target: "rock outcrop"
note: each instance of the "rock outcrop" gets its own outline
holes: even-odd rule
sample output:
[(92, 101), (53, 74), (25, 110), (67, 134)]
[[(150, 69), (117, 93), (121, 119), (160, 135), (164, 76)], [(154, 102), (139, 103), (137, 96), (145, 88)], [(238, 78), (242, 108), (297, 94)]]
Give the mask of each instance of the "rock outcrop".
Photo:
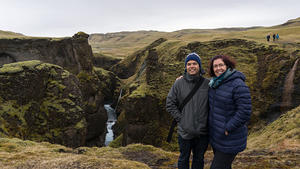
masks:
[[(0, 39), (0, 66), (4, 64), (11, 63), (16, 66), (6, 65), (0, 70), (4, 70), (5, 67), (11, 67), (10, 72), (18, 71), (18, 76), (23, 77), (24, 73), (20, 73), (19, 71), (23, 69), (30, 72), (34, 70), (32, 74), (27, 73), (28, 77), (24, 78), (20, 78), (18, 82), (12, 81), (7, 84), (6, 89), (2, 91), (3, 96), (2, 101), (6, 102), (11, 99), (6, 96), (5, 92), (10, 92), (10, 96), (18, 100), (18, 105), (13, 104), (16, 109), (20, 109), (20, 102), (25, 102), (27, 105), (27, 100), (43, 100), (46, 96), (49, 101), (49, 106), (55, 106), (56, 102), (55, 98), (65, 91), (56, 89), (55, 93), (50, 96), (46, 95), (35, 88), (35, 83), (42, 89), (48, 89), (48, 84), (43, 84), (43, 78), (50, 78), (57, 75), (50, 69), (43, 70), (44, 74), (39, 73), (35, 68), (28, 68), (28, 66), (22, 66), (22, 61), (39, 60), (43, 62), (43, 64), (48, 63), (59, 65), (62, 70), (60, 71), (69, 72), (76, 82), (76, 88), (70, 86), (80, 94), (80, 96), (74, 95), (80, 99), (79, 103), (74, 104), (82, 109), (80, 113), (84, 120), (85, 131), (81, 133), (80, 139), (69, 139), (79, 143), (71, 144), (54, 137), (48, 140), (51, 142), (63, 144), (69, 146), (77, 146), (81, 145), (94, 146), (103, 146), (106, 132), (106, 128), (107, 114), (103, 106), (106, 99), (112, 100), (114, 96), (114, 91), (119, 83), (114, 74), (93, 67), (93, 56), (91, 47), (88, 43), (88, 35), (82, 32), (80, 32), (69, 38), (54, 39), (50, 38), (31, 38)], [(15, 133), (14, 130), (2, 130), (7, 136), (13, 135), (17, 137), (29, 139), (44, 140), (41, 133), (40, 138)], [(10, 83), (17, 83), (20, 87), (17, 93), (8, 88)], [(16, 76), (12, 73), (4, 73), (7, 79)], [(55, 136), (64, 134), (62, 129), (55, 131)], [(65, 121), (64, 117), (57, 116), (57, 121)], [(31, 111), (32, 115), (40, 116), (38, 112)], [(29, 88), (20, 88), (24, 85), (30, 84)], [(35, 123), (31, 125), (36, 127), (41, 124)], [(58, 87), (63, 85), (57, 84)], [(30, 78), (31, 74), (34, 77)], [(41, 104), (38, 101), (37, 105)], [(70, 125), (70, 128), (75, 127)], [(31, 123), (27, 126), (30, 127)], [(63, 138), (67, 139), (68, 137)]]
[(5, 65), (0, 68), (0, 132), (2, 136), (16, 137), (28, 140), (45, 141), (65, 145), (71, 147), (76, 147), (85, 145), (87, 126), (84, 110), (83, 109), (82, 94), (79, 88), (79, 81), (75, 76), (59, 66), (51, 64), (43, 63), (37, 60), (20, 62)]
[(69, 38), (56, 39), (48, 38), (24, 38), (4, 39), (0, 39), (0, 65), (21, 61), (36, 60), (40, 60), (47, 63), (52, 63), (60, 66), (64, 68), (70, 72), (74, 74), (78, 74), (82, 70), (90, 72), (92, 70), (93, 56), (91, 47), (88, 43), (88, 35), (82, 32), (80, 32)]

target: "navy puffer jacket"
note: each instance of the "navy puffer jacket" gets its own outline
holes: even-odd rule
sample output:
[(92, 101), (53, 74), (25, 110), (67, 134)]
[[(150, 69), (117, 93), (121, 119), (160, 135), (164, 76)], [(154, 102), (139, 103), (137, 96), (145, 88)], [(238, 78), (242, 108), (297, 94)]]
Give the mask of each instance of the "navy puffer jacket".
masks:
[[(247, 138), (248, 133), (246, 123), (249, 121), (251, 113), (251, 98), (249, 89), (245, 83), (245, 77), (240, 71), (235, 71), (234, 73), (222, 81), (222, 83), (216, 88), (209, 88), (209, 104), (210, 108), (209, 119), (209, 126), (210, 142), (213, 148), (219, 151), (226, 153), (237, 153), (242, 151), (246, 148)], [(227, 130), (229, 134), (226, 137), (225, 130)]]

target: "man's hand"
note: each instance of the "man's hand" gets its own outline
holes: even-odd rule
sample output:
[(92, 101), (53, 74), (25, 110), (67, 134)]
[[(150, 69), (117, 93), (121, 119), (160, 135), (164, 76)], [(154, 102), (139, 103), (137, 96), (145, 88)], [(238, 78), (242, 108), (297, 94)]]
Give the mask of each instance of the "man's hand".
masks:
[(229, 133), (227, 133), (229, 132), (225, 130), (225, 134), (227, 137)]

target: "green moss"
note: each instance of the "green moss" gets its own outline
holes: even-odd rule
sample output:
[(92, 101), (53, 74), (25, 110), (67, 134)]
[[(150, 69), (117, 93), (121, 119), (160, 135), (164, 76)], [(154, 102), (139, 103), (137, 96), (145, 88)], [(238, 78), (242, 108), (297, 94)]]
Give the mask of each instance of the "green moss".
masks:
[(83, 109), (79, 106), (77, 104), (76, 109), (79, 111), (83, 111)]
[(56, 128), (52, 129), (54, 128), (51, 129), (44, 134), (44, 136), (36, 135), (35, 136), (33, 139), (37, 141), (43, 141), (54, 140), (56, 138), (61, 138), (63, 134), (63, 133), (62, 129), (58, 128)]
[(54, 77), (56, 77), (58, 74), (55, 69), (51, 69), (50, 72), (50, 74)]
[(69, 72), (65, 70), (64, 70), (61, 75), (62, 79), (68, 78), (70, 76), (70, 72)]
[(1, 103), (0, 108), (0, 117), (6, 113), (7, 114), (11, 117), (17, 117), (17, 119), (22, 121), (22, 125), (26, 125), (26, 122), (24, 118), (25, 112), (27, 112), (31, 106), (31, 103), (29, 103), (25, 105), (21, 106), (17, 104), (17, 101), (13, 100), (8, 100), (10, 101), (3, 102)]
[(84, 79), (89, 80), (91, 79), (91, 77), (87, 72), (83, 71), (81, 71), (78, 75), (77, 73), (77, 77), (80, 79)]
[(55, 138), (56, 137), (60, 137), (58, 136), (62, 135), (62, 133), (61, 129), (51, 129), (50, 132), (52, 135), (52, 137), (49, 137), (53, 139), (53, 136)]
[(23, 68), (21, 67), (12, 66), (8, 66), (4, 65), (1, 69), (0, 67), (0, 74), (8, 73), (13, 74), (14, 73), (18, 73), (23, 71)]
[(288, 112), (287, 112), (281, 116), (275, 121), (266, 127), (257, 132), (251, 133), (249, 137), (249, 147), (256, 148), (260, 148), (273, 147), (285, 141), (286, 140), (296, 140), (300, 145), (300, 140), (298, 136), (300, 132), (300, 106), (298, 106), (298, 107)]
[(41, 112), (45, 112), (47, 115), (48, 117), (49, 115), (49, 109), (50, 107), (55, 109), (58, 112), (64, 113), (65, 112), (65, 108), (60, 104), (60, 100), (55, 100), (55, 97), (52, 101), (52, 98), (51, 100), (47, 100), (43, 101), (43, 102), (40, 107)]
[(110, 147), (117, 148), (122, 146), (123, 134), (120, 135), (111, 142), (109, 144)]
[(68, 99), (64, 99), (59, 102), (61, 103), (66, 103), (71, 106), (75, 106), (75, 104), (72, 100)]
[(132, 92), (129, 96), (129, 98), (143, 98), (150, 94), (151, 96), (150, 92), (151, 93), (149, 88), (148, 87), (145, 83), (141, 84), (140, 84), (137, 89)]
[(75, 126), (76, 129), (82, 129), (86, 127), (86, 123), (85, 119), (82, 119), (82, 120), (78, 122)]
[(41, 70), (47, 69), (45, 70), (51, 69), (50, 72), (55, 74), (57, 73), (53, 71), (56, 71), (53, 69), (64, 69), (62, 67), (54, 64), (46, 63), (42, 63), (40, 64), (34, 67), (36, 68), (34, 69)]
[(29, 69), (33, 70), (34, 68), (35, 67), (41, 64), (41, 61), (37, 60), (31, 60), (31, 61), (15, 62), (16, 63), (4, 64), (0, 70), (0, 74), (9, 73), (9, 74), (14, 73), (22, 72), (23, 71), (23, 67), (29, 68)]
[(69, 96), (69, 97), (73, 99), (78, 98), (76, 96), (70, 93)]
[(61, 91), (59, 92), (63, 92), (66, 87), (66, 86), (61, 83), (61, 82), (54, 80), (50, 80), (48, 84), (50, 89), (52, 87), (56, 87)]

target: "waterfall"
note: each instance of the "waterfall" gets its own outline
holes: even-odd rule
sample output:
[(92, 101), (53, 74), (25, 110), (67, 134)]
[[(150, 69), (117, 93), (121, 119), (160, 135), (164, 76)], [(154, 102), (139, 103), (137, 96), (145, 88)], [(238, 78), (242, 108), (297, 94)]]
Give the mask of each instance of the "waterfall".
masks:
[(292, 104), (292, 94), (294, 89), (294, 85), (293, 80), (294, 80), (295, 72), (297, 68), (297, 63), (298, 65), (299, 57), (295, 62), (292, 68), (289, 72), (285, 80), (283, 91), (282, 98), (282, 102), (280, 106), (282, 112), (286, 111), (291, 108)]
[(107, 131), (105, 139), (105, 146), (109, 146), (107, 145), (112, 141), (113, 141), (114, 134), (113, 133), (112, 127), (115, 123), (117, 119), (115, 111), (116, 110), (112, 108), (110, 104), (105, 104), (104, 107), (106, 109), (107, 113), (108, 119), (106, 123), (107, 127)]
[(117, 116), (116, 111), (118, 104), (118, 103), (121, 98), (122, 94), (122, 90), (121, 88), (120, 93), (119, 98), (118, 98), (115, 109), (112, 108), (110, 104), (105, 104), (104, 107), (107, 112), (108, 119), (106, 123), (107, 127), (107, 131), (105, 139), (105, 146), (108, 146), (111, 141), (113, 141), (114, 137), (114, 133), (113, 132), (112, 127), (115, 123), (117, 120)]

